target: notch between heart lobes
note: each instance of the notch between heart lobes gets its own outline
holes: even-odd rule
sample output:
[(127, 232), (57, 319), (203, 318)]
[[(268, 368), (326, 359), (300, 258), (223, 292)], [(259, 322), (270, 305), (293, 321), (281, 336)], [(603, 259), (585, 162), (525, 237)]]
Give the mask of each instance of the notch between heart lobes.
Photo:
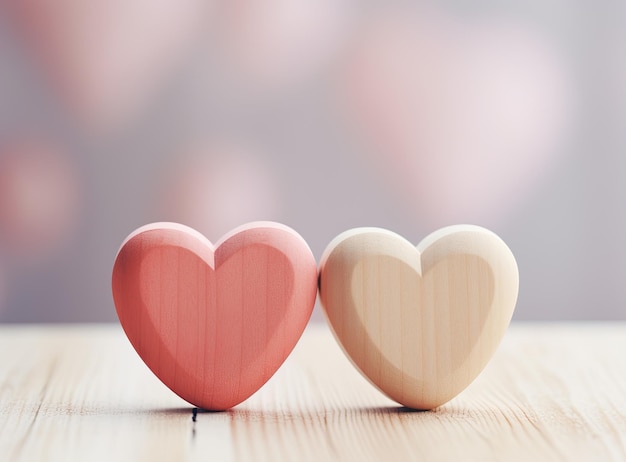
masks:
[(449, 401), (473, 381), (491, 358), (504, 334), (512, 316), (518, 293), (518, 271), (514, 257), (502, 240), (494, 234), (480, 227), (461, 225), (441, 229), (427, 237), (416, 247), (396, 233), (376, 228), (363, 228), (348, 231), (338, 236), (327, 248), (320, 264), (320, 298), (331, 328), (346, 354), (367, 379), (395, 401), (412, 408), (431, 409)]

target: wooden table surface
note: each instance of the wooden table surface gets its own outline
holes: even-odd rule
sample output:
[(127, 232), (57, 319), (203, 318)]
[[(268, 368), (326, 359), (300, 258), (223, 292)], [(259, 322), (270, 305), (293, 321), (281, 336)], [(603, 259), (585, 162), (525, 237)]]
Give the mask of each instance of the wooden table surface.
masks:
[(194, 421), (194, 409), (163, 386), (139, 359), (118, 325), (39, 326), (0, 326), (0, 460), (120, 461), (129, 460), (272, 460), (423, 460), (434, 461), (457, 460), (626, 460), (626, 324), (571, 324), (513, 324), (489, 366), (463, 394), (433, 412), (415, 412), (402, 408), (383, 396), (355, 371), (323, 324), (310, 326), (287, 362), (257, 394), (229, 412), (198, 412)]

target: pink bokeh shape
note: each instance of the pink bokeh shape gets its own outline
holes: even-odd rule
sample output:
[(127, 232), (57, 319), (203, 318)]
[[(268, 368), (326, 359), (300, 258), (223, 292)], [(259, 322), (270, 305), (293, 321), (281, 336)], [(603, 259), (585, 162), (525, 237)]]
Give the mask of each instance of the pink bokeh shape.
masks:
[(44, 69), (69, 105), (74, 109), (90, 128), (100, 129), (120, 126), (129, 120), (155, 91), (168, 72), (192, 45), (206, 17), (207, 3), (201, 0), (98, 0), (86, 2), (78, 0), (61, 0), (53, 2), (42, 0), (26, 0), (18, 2), (3, 2), (2, 7), (11, 14), (23, 35), (42, 62)]
[(253, 221), (278, 219), (282, 206), (277, 182), (273, 172), (263, 160), (263, 155), (257, 150), (240, 143), (220, 141), (216, 142), (198, 143), (195, 148), (184, 151), (181, 156), (176, 156), (176, 165), (167, 167), (163, 175), (164, 190), (158, 194), (162, 197), (159, 209), (159, 217), (189, 225), (207, 236), (217, 237), (240, 224)]
[(8, 294), (8, 283), (6, 275), (6, 271), (3, 266), (3, 262), (0, 258), (0, 316), (1, 316), (5, 308), (7, 298)]
[(0, 248), (25, 262), (40, 262), (61, 248), (68, 240), (75, 230), (82, 203), (82, 189), (79, 173), (71, 159), (60, 150), (50, 143), (27, 140), (6, 144), (0, 148)]
[(284, 91), (310, 77), (317, 75), (320, 70), (329, 65), (348, 33), (352, 20), (354, 5), (353, 0), (271, 0), (263, 2), (252, 0), (232, 0), (224, 3), (216, 13), (217, 36), (215, 44), (230, 72), (246, 87), (265, 92)]
[(494, 223), (516, 207), (545, 173), (555, 164), (568, 133), (574, 110), (573, 83), (561, 57), (548, 42), (528, 28), (503, 20), (460, 20), (430, 10), (383, 16), (375, 19), (365, 28), (346, 65), (341, 99), (346, 105), (349, 119), (362, 139), (371, 146), (376, 165), (384, 167), (387, 179), (418, 212), (418, 219), (436, 226), (461, 222)]

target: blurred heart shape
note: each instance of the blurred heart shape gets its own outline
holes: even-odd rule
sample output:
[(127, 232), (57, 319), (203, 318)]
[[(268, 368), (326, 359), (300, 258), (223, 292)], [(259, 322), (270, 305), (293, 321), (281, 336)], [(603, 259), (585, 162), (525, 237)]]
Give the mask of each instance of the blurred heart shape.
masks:
[(200, 0), (98, 0), (86, 2), (78, 0), (61, 0), (53, 2), (42, 0), (27, 0), (18, 2), (2, 2), (2, 6), (13, 18), (26, 40), (41, 60), (45, 70), (68, 104), (90, 127), (98, 129), (116, 127), (128, 121), (155, 91), (175, 64), (192, 45), (206, 15), (207, 2)]
[(481, 227), (465, 225), (442, 228), (427, 237), (416, 247), (394, 232), (377, 228), (358, 228), (341, 233), (327, 246), (320, 263), (319, 291), (321, 303), (334, 335), (348, 356), (365, 377), (389, 397), (407, 407), (428, 410), (444, 404), (466, 388), (483, 369), (491, 358), (505, 333), (514, 311), (518, 292), (518, 268), (511, 251), (497, 235)]
[(291, 228), (273, 222), (258, 222), (241, 226), (226, 235), (214, 246), (202, 235), (191, 228), (176, 223), (157, 223), (145, 226), (130, 234), (121, 247), (115, 261), (112, 278), (113, 297), (118, 316), (125, 333), (142, 360), (163, 383), (183, 399), (199, 407), (210, 410), (224, 410), (239, 404), (260, 388), (276, 371), (294, 348), (312, 313), (317, 293), (317, 264), (306, 242)]
[(362, 29), (348, 57), (341, 87), (347, 115), (356, 132), (371, 148), (375, 165), (382, 170), (393, 187), (418, 210), (420, 218), (435, 226), (461, 222), (493, 223), (517, 206), (555, 162), (566, 138), (574, 110), (573, 83), (561, 56), (550, 43), (527, 27), (503, 20), (457, 19), (433, 10), (408, 10), (398, 14), (380, 15)]
[(207, 236), (219, 236), (241, 223), (263, 220), (278, 220), (284, 200), (275, 173), (269, 166), (263, 151), (244, 142), (229, 140), (196, 142), (189, 149), (180, 149), (174, 157), (175, 161), (165, 165), (156, 193), (158, 200), (156, 214), (170, 221), (185, 223)]
[(321, 69), (329, 64), (342, 43), (350, 27), (354, 5), (353, 0), (272, 0), (261, 2), (254, 0), (231, 0), (224, 3), (216, 13), (218, 19), (215, 43), (224, 66), (228, 68), (230, 74), (246, 88), (264, 93), (284, 92), (291, 87), (296, 86), (311, 77), (315, 77)]
[(8, 289), (9, 291), (8, 283), (6, 275), (6, 271), (3, 265), (3, 261), (0, 259), (0, 319), (2, 319), (2, 315), (6, 305), (6, 300), (8, 296)]
[(0, 146), (0, 248), (20, 263), (37, 264), (59, 251), (71, 238), (78, 224), (84, 194), (79, 170), (71, 158), (61, 149), (52, 142), (25, 138), (11, 141), (7, 141)]

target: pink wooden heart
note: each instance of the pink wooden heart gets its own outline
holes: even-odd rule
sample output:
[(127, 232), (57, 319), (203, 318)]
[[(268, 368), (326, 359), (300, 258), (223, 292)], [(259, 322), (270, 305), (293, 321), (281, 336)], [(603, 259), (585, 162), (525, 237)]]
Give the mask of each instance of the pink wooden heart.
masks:
[(256, 222), (235, 229), (214, 246), (201, 234), (187, 226), (171, 223), (156, 223), (139, 228), (124, 241), (114, 264), (112, 280), (113, 297), (120, 321), (130, 341), (142, 359), (161, 381), (182, 398), (199, 407), (212, 410), (225, 410), (240, 403), (256, 391), (271, 377), (293, 349), (309, 320), (317, 295), (317, 268), (315, 259), (305, 241), (292, 229), (273, 222)]

